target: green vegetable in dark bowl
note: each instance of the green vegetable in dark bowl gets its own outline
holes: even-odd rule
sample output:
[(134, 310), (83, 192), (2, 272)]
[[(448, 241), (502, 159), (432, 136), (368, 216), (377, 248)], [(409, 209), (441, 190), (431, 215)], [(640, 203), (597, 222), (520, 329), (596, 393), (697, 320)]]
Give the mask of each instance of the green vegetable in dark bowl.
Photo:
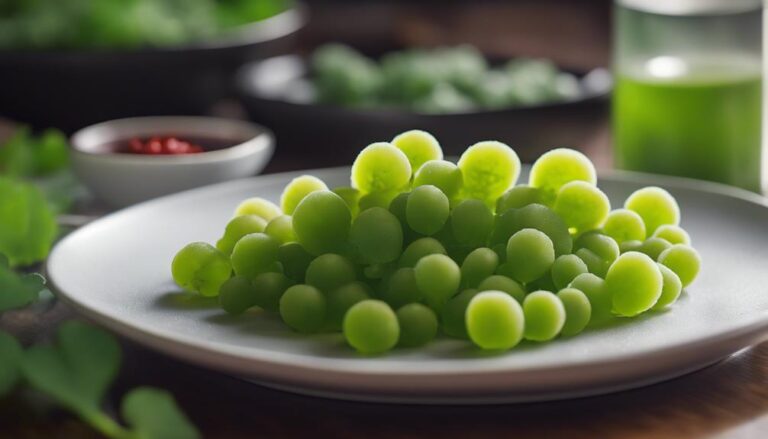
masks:
[(352, 106), (364, 105), (372, 102), (381, 86), (381, 73), (377, 65), (371, 60), (346, 46), (338, 45), (327, 45), (317, 50), (313, 56), (312, 65), (315, 72), (315, 82), (318, 101), (329, 102)]
[(0, 6), (0, 49), (35, 49), (116, 48), (125, 49), (149, 46), (171, 46), (198, 41), (219, 35), (234, 27), (273, 16), (291, 7), (291, 0), (97, 0), (4, 0)]
[(386, 107), (401, 108), (421, 113), (448, 113), (465, 112), (480, 109), (493, 109), (571, 100), (581, 95), (578, 79), (571, 74), (560, 70), (549, 60), (519, 58), (499, 67), (490, 67), (483, 55), (475, 47), (463, 46), (429, 49), (412, 49), (388, 53), (377, 63), (349, 47), (336, 44), (330, 44), (317, 49), (312, 58), (313, 81), (318, 102), (347, 106)]
[[(294, 3), (290, 0), (214, 0), (216, 20), (219, 28), (225, 29), (272, 17), (290, 8)], [(213, 0), (204, 0), (209, 3)]]

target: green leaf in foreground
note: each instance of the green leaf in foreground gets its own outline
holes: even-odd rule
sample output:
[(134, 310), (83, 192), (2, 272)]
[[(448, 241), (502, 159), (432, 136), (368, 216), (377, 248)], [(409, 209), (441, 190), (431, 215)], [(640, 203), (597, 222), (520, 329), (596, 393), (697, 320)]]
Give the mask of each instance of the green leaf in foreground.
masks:
[(148, 387), (141, 387), (133, 390), (124, 397), (122, 403), (122, 417), (132, 428), (134, 436), (141, 439), (195, 439), (201, 436), (186, 416), (178, 407), (172, 395), (165, 391)]
[(0, 331), (0, 398), (11, 391), (17, 382), (20, 376), (20, 365), (23, 355), (23, 351), (21, 346), (17, 340), (12, 336), (4, 331)]
[(38, 274), (19, 274), (10, 269), (8, 259), (0, 252), (0, 312), (12, 309), (24, 307), (37, 299), (41, 290), (45, 288), (45, 279)]
[(120, 348), (114, 337), (103, 331), (83, 323), (72, 321), (63, 323), (57, 332), (57, 343), (52, 346), (37, 345), (30, 348), (25, 354), (23, 364), (23, 373), (31, 385), (51, 396), (65, 407), (74, 411), (87, 419), (98, 413), (101, 402), (109, 386), (118, 372), (121, 354)]
[[(105, 395), (119, 368), (121, 356), (120, 346), (115, 338), (106, 332), (81, 322), (72, 321), (61, 324), (55, 345), (37, 345), (27, 350), (23, 355), (21, 367), (24, 376), (31, 385), (51, 397), (64, 407), (77, 414), (94, 428), (107, 437), (121, 439), (197, 439), (200, 435), (185, 415), (177, 406), (172, 396), (165, 391), (147, 387), (135, 389), (122, 399), (122, 416), (132, 429), (126, 429), (104, 413), (100, 408)], [(2, 338), (0, 338), (0, 360), (2, 357)], [(3, 371), (0, 366), (0, 385)]]
[(42, 193), (32, 185), (4, 177), (0, 177), (0, 253), (7, 255), (11, 266), (32, 264), (45, 258), (48, 254), (58, 231), (55, 217)]

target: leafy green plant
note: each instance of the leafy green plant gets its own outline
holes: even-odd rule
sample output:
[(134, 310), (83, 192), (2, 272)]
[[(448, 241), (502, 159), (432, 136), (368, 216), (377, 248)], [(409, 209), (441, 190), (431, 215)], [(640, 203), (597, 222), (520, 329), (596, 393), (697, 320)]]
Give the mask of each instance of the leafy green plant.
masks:
[(22, 367), (24, 375), (31, 385), (49, 395), (62, 405), (76, 413), (106, 434), (119, 431), (120, 427), (102, 413), (99, 407), (108, 387), (118, 372), (120, 360), (120, 348), (110, 335), (78, 322), (66, 322), (58, 329), (56, 345), (35, 345), (25, 352)]
[(49, 175), (55, 172), (66, 168), (69, 164), (69, 156), (67, 140), (63, 133), (55, 129), (44, 130), (39, 136), (34, 136), (28, 127), (21, 127), (15, 131), (11, 138), (0, 149), (0, 173), (16, 177), (35, 177)]
[(71, 171), (68, 142), (64, 134), (57, 129), (48, 129), (37, 135), (33, 135), (28, 126), (21, 126), (0, 148), (0, 174), (15, 180), (22, 180), (35, 186), (42, 192), (53, 210), (57, 213), (66, 212), (77, 197), (85, 192)]
[(0, 48), (11, 49), (138, 48), (145, 46), (170, 46), (200, 40), (226, 32), (229, 28), (250, 22), (264, 19), (286, 10), (291, 4), (290, 0), (48, 0), (2, 0), (0, 4)]
[(36, 273), (24, 274), (19, 274), (10, 269), (8, 260), (4, 255), (0, 253), (0, 312), (11, 309), (23, 307), (31, 303), (37, 299), (40, 292), (44, 289), (45, 279), (40, 275)]
[[(119, 424), (102, 410), (102, 401), (119, 368), (121, 351), (116, 339), (108, 333), (82, 323), (66, 322), (58, 329), (56, 344), (33, 346), (25, 351), (17, 340), (9, 334), (0, 330), (0, 397), (7, 394), (23, 381), (49, 396), (107, 437), (123, 439), (183, 439), (199, 437), (199, 433), (179, 409), (170, 393), (145, 386), (132, 390), (123, 399), (121, 414), (127, 426)], [(45, 285), (45, 279), (37, 273), (24, 274), (14, 271), (11, 267), (38, 262), (47, 256), (58, 232), (53, 206), (62, 211), (71, 200), (74, 186), (67, 168), (69, 163), (66, 139), (56, 130), (48, 130), (35, 139), (26, 128), (21, 128), (0, 150), (0, 175), (0, 198), (0, 312), (23, 307), (37, 300)]]
[(8, 393), (22, 379), (34, 388), (49, 396), (63, 407), (78, 415), (81, 419), (105, 436), (117, 439), (194, 439), (201, 436), (183, 412), (178, 407), (172, 395), (165, 391), (149, 387), (135, 388), (123, 397), (120, 414), (127, 425), (123, 426), (102, 410), (102, 403), (108, 389), (118, 372), (121, 358), (121, 349), (116, 339), (107, 332), (78, 321), (67, 321), (59, 327), (55, 343), (35, 345), (24, 351), (15, 338), (0, 330), (0, 397)]
[(23, 351), (21, 346), (17, 340), (12, 336), (4, 331), (0, 330), (0, 397), (2, 397), (11, 391), (19, 379), (21, 374), (20, 370), (20, 366), (23, 356)]
[[(7, 394), (23, 381), (49, 396), (61, 405), (79, 416), (96, 430), (108, 437), (122, 439), (197, 439), (200, 435), (176, 404), (172, 396), (168, 392), (148, 387), (139, 387), (129, 392), (122, 400), (121, 414), (128, 427), (124, 427), (106, 414), (101, 407), (105, 394), (118, 372), (121, 359), (121, 349), (116, 339), (107, 332), (77, 321), (70, 321), (62, 324), (57, 331), (56, 343), (35, 345), (25, 351), (20, 344), (12, 335), (0, 330), (0, 398)], [(37, 273), (21, 274), (12, 270), (6, 257), (0, 253), (0, 312), (23, 307), (38, 299), (40, 293), (45, 287), (45, 279)]]
[(48, 254), (58, 232), (58, 228), (54, 214), (48, 202), (40, 190), (30, 184), (10, 178), (0, 176), (0, 252), (6, 255), (11, 266), (28, 265), (44, 259)]

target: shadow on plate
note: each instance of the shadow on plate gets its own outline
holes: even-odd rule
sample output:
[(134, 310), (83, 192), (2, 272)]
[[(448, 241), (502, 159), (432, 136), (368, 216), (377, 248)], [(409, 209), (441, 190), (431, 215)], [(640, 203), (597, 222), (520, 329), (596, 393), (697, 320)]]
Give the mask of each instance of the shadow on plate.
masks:
[(155, 304), (162, 309), (167, 309), (185, 311), (211, 309), (219, 308), (218, 298), (214, 297), (205, 297), (193, 294), (183, 291), (178, 290), (176, 291), (171, 291), (160, 294), (155, 301)]

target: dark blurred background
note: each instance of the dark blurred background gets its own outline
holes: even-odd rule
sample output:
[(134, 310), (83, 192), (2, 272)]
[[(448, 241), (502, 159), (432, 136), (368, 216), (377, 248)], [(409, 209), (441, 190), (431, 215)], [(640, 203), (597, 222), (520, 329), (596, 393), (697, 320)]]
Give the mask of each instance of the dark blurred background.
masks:
[[(610, 68), (612, 0), (456, 0), (440, 1), (432, 0), (398, 1), (315, 0), (306, 2), (311, 8), (311, 19), (298, 41), (300, 50), (307, 53), (321, 44), (333, 41), (344, 42), (369, 53), (377, 54), (398, 48), (428, 46), (474, 45), (489, 58), (499, 60), (518, 57), (546, 58), (563, 68), (585, 73), (599, 67)], [(475, 132), (462, 137), (459, 132), (446, 133), (461, 139), (455, 147), (449, 146), (448, 151), (455, 154), (484, 135), (493, 136), (499, 126), (507, 126), (506, 132), (499, 134), (517, 149), (524, 161), (530, 161), (546, 150), (556, 146), (572, 146), (586, 151), (601, 168), (609, 167), (611, 162), (608, 127), (608, 99), (593, 105), (549, 109), (541, 112), (522, 112), (500, 115), (500, 119), (479, 118), (468, 122)], [(331, 163), (319, 157), (321, 164), (336, 164), (344, 161)], [(467, 131), (467, 126), (458, 126), (456, 131)]]
[(414, 45), (447, 45), (467, 43), (476, 45), (488, 55), (499, 57), (528, 56), (549, 58), (564, 66), (583, 69), (608, 65), (609, 59), (611, 0), (421, 0), (403, 1), (371, 0), (311, 0), (304, 2), (312, 8), (312, 19), (302, 36), (301, 44), (305, 49), (327, 41), (344, 41), (372, 51)]
[[(348, 43), (371, 57), (396, 49), (472, 44), (490, 59), (503, 60), (516, 57), (547, 58), (563, 69), (581, 73), (609, 64), (611, 8), (610, 0), (477, 0), (467, 1), (307, 0), (296, 3), (296, 8), (266, 27), (257, 22), (233, 39), (213, 38), (189, 44), (151, 47), (110, 48), (0, 48), (0, 116), (39, 129), (54, 127), (69, 133), (92, 123), (123, 117), (168, 114), (204, 114), (253, 119), (275, 130), (279, 138), (273, 170), (346, 163), (365, 141), (385, 140), (403, 127), (432, 129), (431, 119), (353, 115), (349, 118), (326, 115), (329, 120), (310, 118), (315, 124), (294, 121), (296, 115), (254, 105), (235, 82), (237, 69), (249, 61), (287, 53), (310, 55), (313, 49), (327, 42)], [(521, 156), (528, 161), (550, 147), (567, 145), (587, 149), (596, 142), (604, 145), (607, 100), (587, 105), (545, 109), (537, 112), (516, 112), (452, 121), (435, 121), (434, 125), (448, 127), (442, 136), (456, 141), (446, 149), (454, 154), (482, 133), (522, 148)], [(297, 150), (311, 155), (295, 162)], [(339, 132), (345, 127), (358, 127), (357, 132)], [(328, 148), (336, 148), (338, 154), (327, 155)], [(597, 156), (599, 166), (606, 161)], [(22, 0), (8, 0), (23, 5)]]

